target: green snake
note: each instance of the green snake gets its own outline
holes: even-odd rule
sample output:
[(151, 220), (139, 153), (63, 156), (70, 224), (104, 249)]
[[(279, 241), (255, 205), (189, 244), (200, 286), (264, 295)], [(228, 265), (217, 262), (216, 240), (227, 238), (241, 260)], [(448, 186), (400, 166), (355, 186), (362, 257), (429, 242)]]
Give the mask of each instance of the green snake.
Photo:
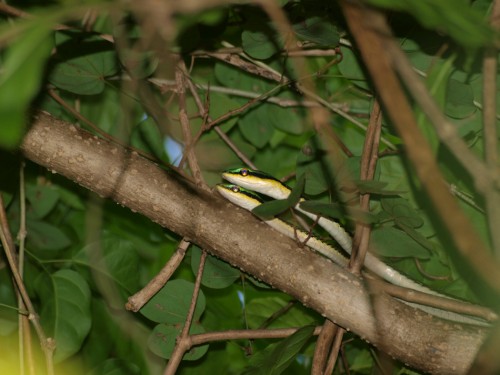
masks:
[[(250, 211), (262, 203), (262, 199), (255, 193), (262, 194), (275, 199), (285, 199), (291, 194), (291, 189), (275, 178), (262, 172), (244, 168), (239, 168), (224, 171), (221, 176), (232, 184), (217, 184), (217, 191), (225, 198), (234, 204)], [(275, 218), (264, 222), (286, 236), (305, 242), (309, 247), (343, 267), (347, 267), (349, 259), (336, 249), (315, 237), (295, 228), (281, 219)], [(363, 267), (392, 284), (444, 298), (451, 298), (426, 287), (410, 279), (383, 262), (368, 251)], [(326, 230), (347, 253), (351, 254), (352, 248), (352, 239), (342, 226), (336, 222), (300, 209), (301, 200), (294, 208), (298, 211), (309, 217)], [(490, 325), (482, 320), (452, 312), (406, 302), (410, 305), (425, 311), (433, 315), (457, 322), (484, 326)]]

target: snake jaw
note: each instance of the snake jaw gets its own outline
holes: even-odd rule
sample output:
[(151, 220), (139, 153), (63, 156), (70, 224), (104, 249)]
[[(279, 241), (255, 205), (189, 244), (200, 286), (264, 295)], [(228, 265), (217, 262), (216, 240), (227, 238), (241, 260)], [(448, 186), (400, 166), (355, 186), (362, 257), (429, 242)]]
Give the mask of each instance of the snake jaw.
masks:
[[(262, 202), (257, 195), (242, 188), (236, 185), (230, 184), (219, 184), (215, 186), (219, 194), (232, 203), (245, 209), (250, 211), (262, 203)], [(242, 194), (246, 196), (246, 198), (242, 200), (241, 197)]]

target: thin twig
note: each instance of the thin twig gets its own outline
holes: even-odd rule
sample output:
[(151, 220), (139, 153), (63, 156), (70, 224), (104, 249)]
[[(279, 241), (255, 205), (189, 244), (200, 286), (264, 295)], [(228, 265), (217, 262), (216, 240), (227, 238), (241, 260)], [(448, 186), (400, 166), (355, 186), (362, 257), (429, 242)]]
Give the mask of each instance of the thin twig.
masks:
[(12, 238), (4, 205), (3, 197), (0, 193), (0, 235), (5, 254), (11, 271), (18, 290), (29, 313), (29, 319), (31, 320), (36, 331), (43, 351), (45, 356), (47, 373), (49, 375), (54, 375), (53, 354), (55, 347), (55, 342), (53, 338), (47, 337), (42, 327), (38, 316), (29, 296), (18, 269), (17, 265), (14, 242)]
[(476, 210), (481, 213), (485, 212), (475, 201), (473, 197), (469, 194), (463, 191), (460, 191), (456, 185), (451, 183), (448, 187), (451, 194), (452, 194)]
[[(483, 110), (483, 106), (482, 103), (481, 103), (476, 100), (474, 100), (473, 103), (473, 105), (477, 108), (481, 110)], [(500, 115), (499, 113), (495, 113), (497, 114), (495, 115), (497, 120), (500, 120)]]
[[(179, 117), (186, 146), (185, 153), (190, 168), (197, 185), (209, 189), (203, 178), (194, 149), (194, 141), (192, 137), (191, 128), (187, 114), (185, 89), (186, 85), (186, 77), (187, 71), (183, 60), (179, 59), (175, 73), (179, 106)], [(177, 340), (176, 344), (171, 357), (165, 370), (165, 375), (173, 375), (177, 370), (186, 350), (190, 349), (189, 340), (189, 334), (199, 294), (203, 272), (207, 256), (206, 251), (202, 250), (202, 252), (195, 283), (190, 307), (181, 333)]]
[(207, 189), (209, 188), (203, 181), (201, 169), (200, 169), (196, 155), (194, 151), (194, 141), (192, 136), (190, 122), (187, 114), (185, 88), (185, 79), (184, 75), (186, 71), (183, 60), (180, 59), (175, 74), (177, 86), (177, 90), (179, 105), (179, 120), (181, 125), (185, 146), (184, 154), (188, 161), (189, 167), (198, 186), (202, 186)]
[[(28, 373), (32, 375), (35, 374), (35, 365), (31, 337), (31, 330), (28, 317), (24, 314), (19, 314), (19, 345), (20, 373), (24, 375), (26, 370), (25, 363), (27, 364)], [(21, 279), (23, 279), (24, 269), (25, 242), (27, 233), (26, 226), (26, 197), (24, 171), (25, 164), (22, 160), (19, 171), (20, 209), (20, 225), (18, 235), (17, 237), (19, 241), (19, 251), (18, 266)], [(18, 290), (16, 290), (16, 293), (18, 301), (18, 307), (20, 311), (26, 310), (26, 307)]]
[[(275, 104), (281, 107), (287, 108), (290, 107), (317, 107), (322, 105), (317, 102), (310, 100), (296, 100), (278, 97), (274, 96), (270, 96), (270, 90), (266, 93), (262, 93), (221, 86), (198, 83), (194, 83), (197, 89), (205, 91), (216, 92), (234, 96), (260, 100), (269, 103)], [(154, 78), (150, 78), (148, 81), (159, 87), (163, 91), (176, 90), (175, 82), (173, 80)], [(341, 110), (347, 111), (348, 105), (347, 103), (342, 104), (336, 103), (328, 103), (333, 108), (337, 108)]]
[(214, 126), (236, 115), (245, 111), (256, 103), (260, 101), (265, 101), (265, 98), (270, 95), (274, 92), (277, 91), (283, 87), (283, 85), (278, 85), (273, 88), (266, 93), (262, 94), (262, 96), (253, 99), (249, 101), (243, 105), (235, 109), (227, 111), (226, 113), (211, 121), (206, 125), (205, 129), (208, 130)]
[(26, 12), (11, 6), (2, 2), (1, 4), (0, 2), (0, 12), (7, 15), (20, 18), (32, 18), (32, 16)]
[(337, 326), (338, 325), (327, 319), (324, 322), (317, 340), (313, 357), (314, 359), (312, 363), (311, 371), (311, 375), (320, 375), (327, 374), (325, 370), (328, 366), (329, 358), (332, 357), (328, 355), (332, 352), (332, 347), (334, 339), (341, 328)]
[(48, 93), (51, 98), (59, 104), (78, 120), (84, 123), (91, 128), (94, 132), (98, 134), (104, 138), (123, 147), (128, 146), (119, 140), (116, 139), (101, 129), (95, 124), (93, 123), (64, 101), (57, 93), (55, 89), (49, 89)]
[[(361, 171), (360, 179), (366, 181), (373, 180), (375, 173), (378, 156), (379, 145), (381, 132), (382, 118), (381, 109), (378, 101), (376, 100), (373, 106), (367, 133), (364, 144), (361, 161)], [(353, 254), (357, 255), (351, 258), (350, 263), (351, 271), (359, 274), (361, 270), (368, 248), (370, 232), (370, 227), (365, 224), (360, 223), (356, 223), (356, 228), (353, 243)], [(369, 211), (370, 194), (363, 194), (360, 198), (360, 210)]]
[(297, 300), (293, 300), (291, 301), (290, 301), (284, 306), (276, 311), (263, 322), (259, 325), (258, 329), (263, 329), (270, 325), (273, 322), (280, 317), (284, 315), (292, 308), (297, 304)]
[[(361, 180), (372, 180), (375, 173), (379, 147), (382, 120), (381, 109), (378, 101), (375, 101), (372, 110), (362, 153), (360, 177)], [(349, 265), (349, 270), (356, 274), (360, 274), (368, 248), (371, 228), (365, 224), (357, 223), (353, 243), (353, 250)], [(331, 374), (337, 361), (337, 360), (345, 330), (339, 328), (335, 333), (329, 358), (323, 374)], [(369, 211), (370, 194), (363, 194), (360, 198), (360, 210)]]
[(337, 56), (338, 54), (338, 50), (336, 49), (300, 49), (298, 50), (292, 50), (284, 51), (282, 54), (286, 56), (292, 57), (303, 56), (311, 57), (320, 56), (326, 57), (327, 56)]
[(325, 369), (323, 373), (326, 375), (328, 374), (332, 374), (336, 363), (337, 363), (338, 355), (341, 349), (341, 346), (345, 332), (346, 332), (344, 328), (338, 327), (338, 328), (334, 335), (333, 341), (331, 345), (331, 349)]
[(125, 309), (136, 312), (140, 310), (167, 282), (183, 260), (188, 247), (191, 243), (183, 239), (180, 243), (176, 250), (169, 260), (157, 275), (152, 279), (148, 283), (143, 289), (128, 298), (128, 301)]
[[(218, 126), (214, 126), (214, 130), (219, 136), (238, 157), (249, 167), (253, 169), (257, 169), (253, 163), (232, 141)], [(191, 93), (198, 107), (199, 113), (211, 123), (212, 120), (203, 104), (197, 91), (195, 86), (192, 81), (188, 79), (187, 82)]]
[(418, 258), (414, 258), (414, 260), (416, 267), (420, 274), (421, 274), (425, 277), (432, 280), (442, 280), (449, 281), (451, 277), (447, 276), (440, 276), (432, 275), (424, 270), (419, 259)]
[[(255, 74), (264, 78), (276, 81), (284, 84), (288, 84), (292, 82), (289, 78), (278, 72), (263, 62), (255, 60), (251, 58), (243, 52), (241, 52), (238, 59), (234, 58), (229, 59), (225, 57), (216, 56), (225, 62), (235, 66), (251, 74)], [(308, 74), (303, 74), (300, 79), (296, 83), (301, 92), (307, 97), (311, 98), (333, 112), (348, 120), (364, 131), (366, 131), (367, 127), (356, 119), (337, 106), (333, 105), (320, 96), (316, 94), (314, 90), (310, 89), (308, 84), (301, 82), (308, 82), (313, 77)], [(395, 150), (397, 146), (382, 136), (382, 142), (385, 144), (391, 149)], [(257, 65), (257, 67), (250, 65), (243, 58)], [(225, 41), (223, 44), (229, 47), (235, 47)]]
[[(333, 112), (339, 115), (349, 121), (355, 125), (359, 128), (366, 132), (368, 127), (362, 123), (352, 116), (343, 110), (334, 106), (330, 103), (313, 92), (306, 89), (303, 89), (304, 94), (309, 97), (315, 100), (319, 103)], [(393, 143), (384, 137), (381, 137), (381, 141), (391, 150), (395, 150), (398, 148)]]
[(181, 333), (177, 338), (177, 342), (170, 359), (164, 371), (164, 375), (175, 375), (179, 365), (185, 352), (190, 349), (192, 345), (190, 341), (189, 332), (194, 314), (199, 294), (200, 286), (207, 255), (206, 251), (202, 251), (200, 262), (197, 274), (190, 307)]
[(344, 341), (340, 348), (341, 358), (342, 363), (344, 371), (346, 375), (350, 375), (350, 369), (347, 356), (345, 352), (345, 345), (349, 342), (353, 340), (351, 339), (349, 339)]
[[(285, 338), (295, 333), (300, 328), (283, 328), (279, 329), (266, 329), (244, 330), (231, 330), (191, 335), (190, 340), (191, 347), (200, 345), (216, 341), (238, 340), (251, 339), (264, 339)], [(318, 335), (321, 330), (321, 327), (316, 327), (312, 335)]]
[(381, 280), (369, 278), (365, 278), (370, 286), (370, 290), (373, 285), (373, 289), (382, 291), (392, 296), (405, 301), (436, 308), (442, 310), (478, 317), (489, 322), (494, 322), (498, 320), (498, 315), (489, 308), (458, 300), (434, 295), (394, 285)]
[[(339, 53), (336, 48), (325, 49), (303, 48), (298, 48), (294, 49), (293, 48), (289, 49), (283, 50), (279, 53), (283, 56), (295, 57), (299, 56), (316, 57), (320, 56), (325, 57), (337, 56)], [(212, 57), (213, 54), (225, 55), (230, 54), (238, 54), (244, 51), (242, 48), (233, 46), (235, 47), (227, 47), (212, 51), (202, 50), (196, 50), (190, 53), (191, 56), (196, 57), (203, 57), (205, 56)]]

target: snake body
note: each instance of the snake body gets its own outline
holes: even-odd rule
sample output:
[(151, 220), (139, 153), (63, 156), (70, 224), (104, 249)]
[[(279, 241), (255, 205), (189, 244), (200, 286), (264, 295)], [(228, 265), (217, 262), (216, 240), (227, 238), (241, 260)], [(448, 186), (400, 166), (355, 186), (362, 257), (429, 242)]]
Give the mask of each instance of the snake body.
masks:
[[(291, 193), (290, 188), (271, 176), (261, 172), (243, 168), (239, 168), (226, 171), (222, 174), (223, 178), (231, 183), (230, 185), (221, 184), (216, 187), (219, 193), (233, 203), (250, 211), (263, 202), (255, 192), (277, 199), (286, 199)], [(277, 218), (264, 221), (276, 230), (287, 236), (303, 241), (312, 249), (330, 259), (341, 266), (346, 267), (349, 261), (341, 252), (317, 238), (295, 228), (283, 221)], [(448, 299), (452, 298), (437, 292), (410, 279), (383, 262), (371, 253), (367, 253), (364, 264), (365, 268), (378, 276), (395, 285), (407, 288)], [(342, 226), (336, 222), (313, 214), (300, 208), (301, 199), (294, 209), (313, 219), (328, 232), (347, 253), (352, 254), (352, 239)], [(404, 302), (410, 305), (442, 318), (463, 323), (484, 326), (490, 325), (482, 320), (452, 312), (412, 303)]]

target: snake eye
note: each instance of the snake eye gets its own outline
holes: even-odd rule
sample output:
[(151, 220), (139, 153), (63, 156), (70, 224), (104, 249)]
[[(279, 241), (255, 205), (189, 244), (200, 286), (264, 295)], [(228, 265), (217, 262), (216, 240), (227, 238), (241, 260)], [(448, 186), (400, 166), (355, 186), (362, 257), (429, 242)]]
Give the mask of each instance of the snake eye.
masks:
[(247, 176), (249, 173), (248, 169), (244, 169), (244, 168), (240, 170), (240, 174), (243, 176)]
[(240, 188), (237, 186), (232, 186), (231, 189), (234, 193), (238, 193), (240, 192)]

